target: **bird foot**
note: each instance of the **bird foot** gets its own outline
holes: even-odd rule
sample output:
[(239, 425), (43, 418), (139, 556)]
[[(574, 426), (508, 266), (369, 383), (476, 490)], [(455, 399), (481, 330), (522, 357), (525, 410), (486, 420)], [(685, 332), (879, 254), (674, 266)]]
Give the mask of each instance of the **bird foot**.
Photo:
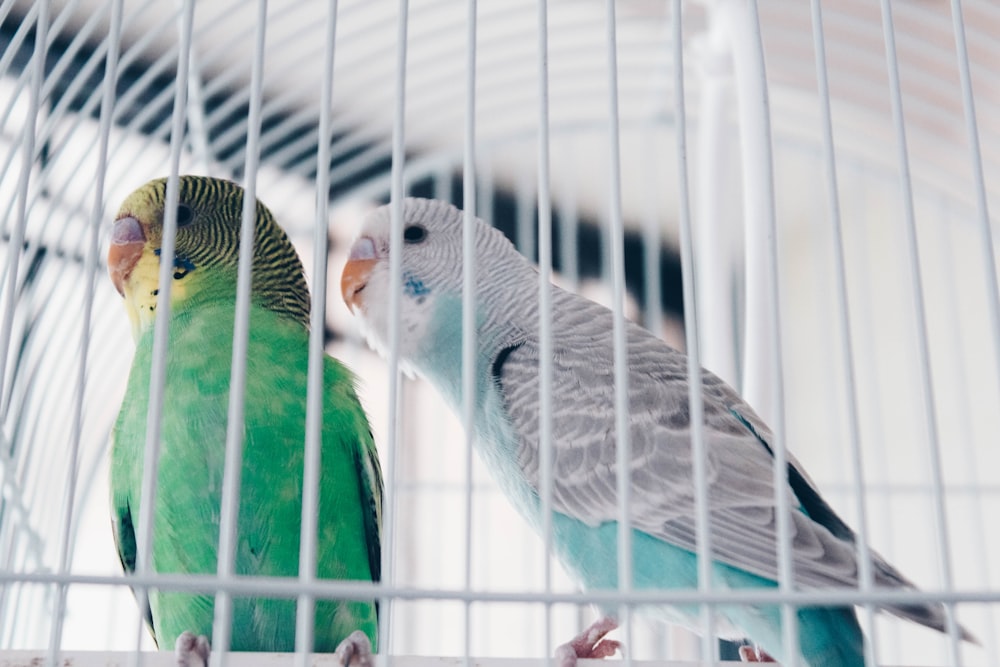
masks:
[(367, 635), (359, 630), (355, 630), (339, 644), (334, 652), (339, 664), (345, 667), (374, 667), (374, 658), (370, 641)]
[(569, 642), (557, 647), (555, 655), (561, 667), (575, 667), (578, 659), (601, 659), (612, 656), (616, 651), (623, 652), (623, 644), (616, 640), (605, 639), (606, 635), (618, 627), (617, 622), (612, 618), (605, 616), (595, 622), (584, 631)]
[(771, 656), (757, 646), (739, 646), (739, 655), (742, 662), (752, 662), (761, 663), (765, 662), (770, 663), (776, 662)]
[(210, 643), (205, 635), (196, 637), (193, 633), (187, 631), (179, 635), (175, 643), (175, 655), (177, 667), (208, 667), (210, 651)]

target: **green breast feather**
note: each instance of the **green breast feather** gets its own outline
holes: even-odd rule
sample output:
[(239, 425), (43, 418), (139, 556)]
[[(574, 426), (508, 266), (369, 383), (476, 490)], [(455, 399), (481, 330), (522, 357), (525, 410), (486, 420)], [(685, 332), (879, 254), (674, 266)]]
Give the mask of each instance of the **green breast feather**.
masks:
[[(168, 356), (153, 544), (153, 569), (159, 573), (216, 573), (217, 552), (232, 344), (233, 307), (200, 307), (197, 313), (177, 312), (172, 323)], [(235, 571), (242, 575), (298, 576), (303, 468), (308, 332), (262, 308), (252, 309), (245, 405), (245, 435)], [(351, 373), (332, 358), (325, 359), (325, 391), (318, 547), (319, 578), (377, 581), (379, 574), (379, 532), (377, 511), (380, 489), (378, 465), (367, 421), (354, 392)], [(115, 429), (112, 456), (112, 500), (123, 563), (134, 563), (132, 527), (138, 520), (152, 343), (152, 329), (140, 337), (123, 407)], [(295, 600), (236, 598), (232, 636), (233, 650), (294, 651)], [(160, 646), (172, 646), (177, 635), (186, 630), (211, 636), (213, 597), (154, 590), (150, 596), (154, 632)], [(376, 617), (373, 602), (319, 601), (315, 629), (315, 651), (332, 651), (349, 632), (361, 628), (375, 643)]]

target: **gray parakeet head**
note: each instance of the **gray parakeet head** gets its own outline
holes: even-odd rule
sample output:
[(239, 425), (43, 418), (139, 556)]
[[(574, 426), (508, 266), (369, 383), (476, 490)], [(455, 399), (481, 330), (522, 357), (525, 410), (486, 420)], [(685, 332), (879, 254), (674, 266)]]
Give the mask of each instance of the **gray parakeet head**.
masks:
[[(401, 244), (400, 354), (404, 362), (413, 360), (432, 333), (440, 335), (442, 328), (460, 333), (463, 274), (463, 211), (445, 202), (408, 197), (403, 203), (403, 235)], [(387, 353), (390, 293), (391, 206), (385, 205), (372, 212), (366, 219), (343, 270), (341, 288), (345, 302), (359, 320), (370, 345), (381, 353)], [(477, 219), (471, 229), (475, 235), (474, 254), (478, 321), (482, 324), (494, 320), (520, 292), (519, 282), (537, 280), (537, 272), (500, 231)], [(439, 318), (448, 318), (455, 326), (441, 328)], [(460, 346), (454, 350), (459, 355)]]

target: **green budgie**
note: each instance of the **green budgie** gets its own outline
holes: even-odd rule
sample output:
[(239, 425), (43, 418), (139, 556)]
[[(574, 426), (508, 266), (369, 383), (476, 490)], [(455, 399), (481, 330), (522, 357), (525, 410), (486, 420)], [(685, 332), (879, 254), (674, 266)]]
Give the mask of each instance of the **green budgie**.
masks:
[[(186, 175), (180, 177), (172, 298), (151, 562), (155, 573), (212, 574), (216, 573), (240, 234), (244, 190), (234, 182)], [(257, 201), (252, 271), (249, 342), (246, 376), (244, 446), (234, 569), (237, 575), (298, 577), (302, 501), (310, 299), (300, 259), (268, 209)], [(113, 283), (124, 299), (137, 345), (126, 393), (111, 437), (111, 497), (113, 532), (123, 567), (131, 573), (138, 559), (136, 540), (142, 478), (158, 279), (167, 181), (159, 178), (143, 186), (126, 198), (115, 221), (107, 260)], [(325, 357), (316, 577), (323, 579), (378, 581), (380, 576), (381, 472), (367, 418), (357, 396), (352, 373), (333, 358)], [(174, 643), (182, 665), (207, 661), (214, 613), (214, 595), (152, 589), (145, 614), (155, 640), (161, 647)], [(232, 651), (294, 651), (296, 600), (233, 596)], [(378, 628), (375, 601), (316, 600), (314, 651), (337, 651), (346, 663), (354, 655), (369, 661)]]

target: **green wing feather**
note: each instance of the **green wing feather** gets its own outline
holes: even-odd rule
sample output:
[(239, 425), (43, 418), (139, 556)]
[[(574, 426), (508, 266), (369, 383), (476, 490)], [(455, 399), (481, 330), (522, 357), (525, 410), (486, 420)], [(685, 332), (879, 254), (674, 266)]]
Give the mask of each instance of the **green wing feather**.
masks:
[[(112, 502), (112, 532), (120, 562), (124, 571), (128, 573), (134, 573), (136, 568), (136, 538), (133, 518), (127, 497), (116, 498), (113, 493)], [(155, 639), (155, 635), (150, 607), (148, 603), (143, 605), (142, 613), (147, 627)], [(112, 441), (112, 451), (114, 446)]]

